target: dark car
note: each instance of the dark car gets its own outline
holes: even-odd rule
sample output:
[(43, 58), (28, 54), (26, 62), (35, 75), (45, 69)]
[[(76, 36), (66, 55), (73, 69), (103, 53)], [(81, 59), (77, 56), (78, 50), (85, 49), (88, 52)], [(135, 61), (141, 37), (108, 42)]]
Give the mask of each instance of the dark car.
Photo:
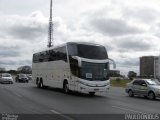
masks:
[(27, 78), (26, 74), (18, 74), (16, 77), (16, 82), (24, 82), (28, 83), (29, 81), (28, 76)]
[(31, 80), (32, 80), (32, 74), (27, 74), (28, 79)]

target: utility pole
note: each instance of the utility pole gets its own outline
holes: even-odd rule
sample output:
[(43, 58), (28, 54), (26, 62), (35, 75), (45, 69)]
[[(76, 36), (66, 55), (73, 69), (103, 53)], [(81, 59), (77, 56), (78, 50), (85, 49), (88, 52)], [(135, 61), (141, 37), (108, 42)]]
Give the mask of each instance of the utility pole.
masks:
[(53, 46), (53, 27), (52, 14), (52, 0), (51, 0), (50, 5), (50, 14), (49, 23), (48, 36), (48, 45), (46, 46), (51, 47)]

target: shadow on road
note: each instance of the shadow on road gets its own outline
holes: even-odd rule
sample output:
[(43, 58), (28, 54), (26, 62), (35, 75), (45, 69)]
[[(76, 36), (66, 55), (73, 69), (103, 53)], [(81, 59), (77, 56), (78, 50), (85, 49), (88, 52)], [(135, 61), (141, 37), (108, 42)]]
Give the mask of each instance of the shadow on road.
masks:
[(71, 91), (68, 93), (64, 93), (64, 91), (63, 90), (58, 88), (48, 87), (41, 88), (33, 87), (36, 89), (48, 91), (51, 91), (63, 94), (74, 96), (79, 97), (92, 98), (105, 98), (105, 96), (97, 95), (98, 94), (93, 95), (93, 96), (88, 94), (76, 92)]
[(126, 96), (127, 97), (133, 99), (145, 100), (150, 101), (160, 102), (160, 98), (157, 98), (153, 100), (150, 100), (149, 98), (141, 96), (136, 96), (132, 97)]

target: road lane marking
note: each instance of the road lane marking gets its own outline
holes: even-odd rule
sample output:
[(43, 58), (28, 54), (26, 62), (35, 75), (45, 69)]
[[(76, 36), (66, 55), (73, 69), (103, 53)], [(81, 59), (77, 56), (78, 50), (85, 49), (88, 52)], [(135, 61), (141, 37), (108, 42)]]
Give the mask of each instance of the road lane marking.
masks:
[(134, 112), (144, 114), (144, 113), (139, 111), (127, 108), (126, 108), (119, 106), (112, 106), (113, 108), (117, 108), (122, 110)]
[(39, 114), (39, 112), (34, 110), (30, 110), (31, 113), (32, 111), (32, 115), (34, 113), (35, 114)]
[(15, 92), (12, 92), (13, 94), (21, 98), (23, 97), (23, 96)]
[(68, 116), (64, 115), (61, 113), (54, 110), (50, 110), (51, 112), (60, 116), (66, 119), (67, 120), (74, 120), (74, 119)]

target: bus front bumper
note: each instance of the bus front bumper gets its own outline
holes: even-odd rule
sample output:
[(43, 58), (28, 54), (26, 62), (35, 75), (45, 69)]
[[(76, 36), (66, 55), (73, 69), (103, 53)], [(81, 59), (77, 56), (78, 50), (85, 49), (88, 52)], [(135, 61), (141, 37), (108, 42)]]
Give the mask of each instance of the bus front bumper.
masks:
[(105, 92), (109, 90), (110, 88), (110, 84), (102, 86), (90, 86), (82, 84), (79, 84), (78, 87), (78, 91), (83, 93), (96, 92)]

